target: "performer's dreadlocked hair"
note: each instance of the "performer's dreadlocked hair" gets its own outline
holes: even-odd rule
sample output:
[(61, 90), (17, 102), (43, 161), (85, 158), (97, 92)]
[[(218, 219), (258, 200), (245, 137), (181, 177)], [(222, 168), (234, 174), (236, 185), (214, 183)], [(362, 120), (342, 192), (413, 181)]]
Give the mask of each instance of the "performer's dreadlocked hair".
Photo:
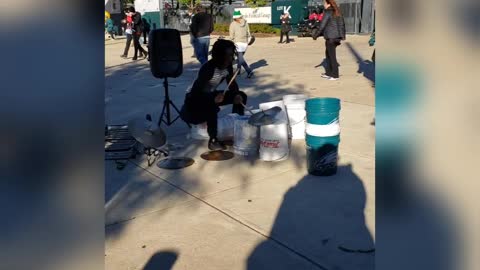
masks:
[(233, 41), (223, 39), (219, 39), (214, 43), (212, 51), (212, 60), (217, 63), (223, 63), (225, 59), (227, 50), (229, 49), (233, 49), (233, 50), (236, 55), (236, 47)]

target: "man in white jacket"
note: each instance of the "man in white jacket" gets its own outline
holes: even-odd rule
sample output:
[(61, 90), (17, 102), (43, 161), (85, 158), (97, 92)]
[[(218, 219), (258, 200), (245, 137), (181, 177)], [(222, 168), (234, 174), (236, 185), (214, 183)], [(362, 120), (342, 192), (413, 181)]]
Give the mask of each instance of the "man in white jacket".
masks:
[(249, 26), (247, 22), (243, 17), (240, 11), (234, 11), (233, 20), (229, 28), (229, 38), (235, 43), (237, 51), (238, 60), (237, 65), (237, 69), (239, 69), (243, 66), (247, 73), (247, 78), (251, 78), (253, 76), (253, 72), (245, 60), (244, 55), (248, 47), (248, 42), (251, 36)]

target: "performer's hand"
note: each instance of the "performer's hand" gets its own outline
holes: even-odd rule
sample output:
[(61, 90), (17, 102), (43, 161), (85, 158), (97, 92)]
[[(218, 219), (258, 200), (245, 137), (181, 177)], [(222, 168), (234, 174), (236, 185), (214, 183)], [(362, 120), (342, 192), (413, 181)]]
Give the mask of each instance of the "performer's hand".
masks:
[(223, 102), (224, 98), (224, 94), (222, 93), (221, 93), (215, 96), (215, 103), (219, 104), (219, 103)]
[(243, 103), (243, 97), (240, 95), (236, 95), (234, 98), (234, 104), (239, 104)]

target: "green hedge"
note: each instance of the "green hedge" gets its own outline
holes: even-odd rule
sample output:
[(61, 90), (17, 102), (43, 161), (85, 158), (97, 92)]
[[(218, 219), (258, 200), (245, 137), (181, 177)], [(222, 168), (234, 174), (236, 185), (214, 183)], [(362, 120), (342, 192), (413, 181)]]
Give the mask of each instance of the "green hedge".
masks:
[[(250, 33), (265, 33), (278, 34), (280, 33), (280, 29), (275, 28), (270, 25), (266, 24), (251, 24), (249, 25), (250, 29)], [(229, 31), (229, 25), (227, 24), (215, 24), (214, 26), (214, 30), (215, 32), (224, 33), (228, 33)]]
[(278, 34), (280, 33), (280, 29), (275, 28), (270, 25), (266, 24), (250, 24), (250, 32), (253, 33), (265, 33)]
[(229, 25), (227, 24), (214, 24), (214, 31), (217, 32), (224, 33), (228, 33), (229, 31)]

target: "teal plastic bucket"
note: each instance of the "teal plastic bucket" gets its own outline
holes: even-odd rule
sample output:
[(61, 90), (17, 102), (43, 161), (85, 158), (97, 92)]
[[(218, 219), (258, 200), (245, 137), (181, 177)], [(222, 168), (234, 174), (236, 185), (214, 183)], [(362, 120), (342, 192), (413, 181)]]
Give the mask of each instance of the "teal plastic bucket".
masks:
[(306, 134), (306, 139), (307, 145), (306, 149), (307, 153), (307, 167), (308, 173), (313, 175), (320, 176), (330, 176), (336, 174), (337, 170), (338, 151), (338, 147), (340, 140), (340, 136), (320, 137), (313, 136)]
[(340, 104), (340, 100), (336, 98), (312, 98), (306, 100), (306, 107), (305, 105), (306, 113), (307, 123), (319, 125), (327, 125), (333, 123), (339, 119), (339, 112), (341, 108)]

